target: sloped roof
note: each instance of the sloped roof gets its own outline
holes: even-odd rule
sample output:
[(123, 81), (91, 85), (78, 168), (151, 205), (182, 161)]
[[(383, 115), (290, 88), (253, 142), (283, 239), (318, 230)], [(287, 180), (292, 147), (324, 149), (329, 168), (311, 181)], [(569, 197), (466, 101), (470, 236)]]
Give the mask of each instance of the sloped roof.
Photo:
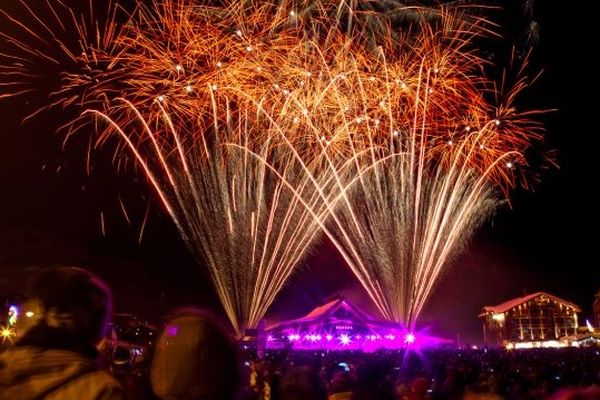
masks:
[(566, 305), (575, 309), (576, 312), (580, 312), (581, 310), (576, 304), (566, 301), (560, 298), (550, 294), (543, 292), (539, 292), (531, 294), (521, 297), (515, 298), (494, 306), (487, 306), (483, 307), (483, 313), (503, 313), (507, 311), (542, 295), (547, 297), (552, 300)]
[(355, 319), (368, 323), (375, 323), (380, 322), (371, 319), (368, 315), (342, 296), (335, 299), (315, 308), (302, 317), (296, 319), (280, 322), (268, 327), (267, 330), (271, 330), (282, 326), (289, 325), (312, 322), (320, 319), (324, 319), (332, 315), (341, 308), (345, 309), (353, 315)]
[(303, 317), (300, 319), (308, 319), (308, 320), (317, 318), (326, 314), (331, 310), (339, 308), (345, 300), (338, 298), (333, 300), (315, 308)]

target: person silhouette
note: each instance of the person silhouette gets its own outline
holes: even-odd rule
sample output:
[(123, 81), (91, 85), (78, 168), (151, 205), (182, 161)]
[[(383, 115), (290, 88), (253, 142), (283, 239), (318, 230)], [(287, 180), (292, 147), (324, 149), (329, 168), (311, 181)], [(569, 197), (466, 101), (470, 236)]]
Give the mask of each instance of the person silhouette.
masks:
[(201, 310), (193, 308), (187, 308), (176, 311), (169, 319), (157, 341), (150, 373), (150, 379), (155, 395), (163, 399), (175, 399), (179, 400), (196, 399), (210, 399), (229, 400), (235, 398), (239, 381), (239, 371), (237, 349), (233, 340), (211, 315)]
[(53, 267), (43, 269), (31, 278), (27, 291), (27, 300), (21, 305), (21, 317), (17, 324), (18, 337), (14, 346), (0, 354), (0, 400), (65, 400), (69, 399), (88, 400), (124, 400), (125, 396), (120, 384), (108, 373), (99, 369), (96, 362), (98, 355), (96, 347), (104, 335), (112, 310), (112, 298), (110, 290), (104, 282), (88, 271), (75, 267)]

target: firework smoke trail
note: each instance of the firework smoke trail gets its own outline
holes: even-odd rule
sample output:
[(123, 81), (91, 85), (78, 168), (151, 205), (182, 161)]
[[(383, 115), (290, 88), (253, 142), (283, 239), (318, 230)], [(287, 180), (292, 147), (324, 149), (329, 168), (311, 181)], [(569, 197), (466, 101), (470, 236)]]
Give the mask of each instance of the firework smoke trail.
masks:
[[(475, 36), (488, 32), (485, 21), (454, 11), (439, 12), (433, 22), (411, 9), (420, 25), (403, 32), (394, 32), (392, 20), (373, 11), (356, 10), (360, 4), (341, 2), (235, 2), (214, 8), (194, 1), (166, 0), (139, 7), (125, 17), (126, 24), (99, 30), (93, 45), (59, 45), (57, 53), (75, 54), (83, 48), (82, 56), (72, 58), (76, 65), (97, 71), (92, 81), (81, 71), (63, 74), (52, 104), (84, 110), (92, 107), (108, 123), (100, 127), (98, 146), (116, 133), (122, 139), (114, 154), (132, 154), (191, 249), (205, 260), (225, 310), (240, 336), (244, 327), (256, 325), (321, 228), (327, 234), (385, 317), (412, 326), (445, 265), (495, 205), (499, 196), (522, 181), (517, 174), (526, 163), (522, 155), (541, 137), (537, 128), (511, 105), (522, 81), (495, 107), (491, 107), (492, 83), (484, 77), (484, 63), (471, 49)], [(47, 59), (52, 50), (40, 53), (35, 44), (40, 35), (11, 18), (21, 30), (29, 31), (27, 42), (4, 35), (21, 53), (22, 60), (4, 53), (12, 62), (4, 66), (16, 77), (6, 96), (19, 95), (21, 87), (37, 86), (28, 72), (36, 69), (21, 62)], [(73, 18), (73, 26), (87, 26), (81, 18)], [(129, 101), (110, 101), (117, 95)], [(90, 35), (81, 27), (78, 35)], [(47, 32), (43, 20), (35, 19)]]

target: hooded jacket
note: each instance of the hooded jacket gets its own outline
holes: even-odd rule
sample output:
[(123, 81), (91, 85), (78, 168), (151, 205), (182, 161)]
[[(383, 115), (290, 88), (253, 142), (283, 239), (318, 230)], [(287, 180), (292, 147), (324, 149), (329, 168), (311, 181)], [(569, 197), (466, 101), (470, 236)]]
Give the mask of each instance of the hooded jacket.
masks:
[(0, 354), (0, 400), (118, 400), (124, 400), (125, 396), (120, 384), (108, 373), (98, 370), (93, 360), (77, 352), (66, 350), (43, 349), (35, 346), (19, 346), (7, 350)]
[(151, 367), (150, 378), (155, 395), (165, 400), (180, 399), (213, 399), (224, 400), (233, 398), (237, 388), (238, 377), (236, 351), (234, 344), (230, 341), (226, 334), (212, 318), (200, 310), (192, 309), (183, 309), (173, 318), (169, 321), (156, 343), (155, 351)]

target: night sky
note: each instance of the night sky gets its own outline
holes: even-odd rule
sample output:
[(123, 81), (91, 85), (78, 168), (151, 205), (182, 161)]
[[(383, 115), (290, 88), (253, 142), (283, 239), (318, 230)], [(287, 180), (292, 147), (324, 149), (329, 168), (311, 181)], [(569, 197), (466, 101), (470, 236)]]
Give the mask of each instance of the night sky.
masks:
[[(558, 110), (545, 116), (548, 147), (556, 149), (559, 168), (541, 171), (541, 182), (530, 191), (514, 192), (512, 208), (504, 206), (476, 233), (468, 248), (454, 263), (439, 283), (422, 317), (422, 323), (433, 325), (437, 332), (453, 339), (458, 334), (463, 343), (481, 341), (480, 325), (477, 316), (480, 309), (528, 293), (547, 291), (581, 306), (584, 310), (581, 322), (590, 315), (594, 293), (600, 290), (600, 275), (597, 255), (599, 214), (597, 197), (598, 69), (592, 59), (597, 51), (594, 12), (562, 2), (537, 1), (533, 15), (540, 28), (539, 44), (534, 50), (530, 70), (534, 74), (543, 69), (542, 77), (528, 92), (526, 100), (532, 107)], [(82, 265), (95, 271), (108, 281), (115, 292), (117, 311), (136, 313), (156, 320), (176, 306), (195, 303), (220, 310), (204, 269), (194, 260), (180, 240), (173, 226), (132, 171), (116, 173), (111, 166), (111, 151), (102, 148), (94, 155), (91, 174), (87, 176), (84, 156), (88, 142), (84, 134), (76, 137), (63, 146), (63, 137), (54, 133), (66, 116), (59, 110), (52, 110), (24, 123), (22, 119), (30, 108), (32, 99), (24, 97), (0, 101), (0, 294), (21, 291), (25, 277), (32, 269), (53, 264)], [(337, 293), (344, 294), (366, 308), (372, 307), (331, 244), (324, 242), (305, 261), (303, 266), (290, 281), (272, 308), (270, 317), (297, 317)], [(520, 44), (529, 19), (524, 17), (518, 1), (505, 1), (515, 8), (493, 11), (491, 16), (502, 24), (506, 42)], [(131, 226), (127, 224), (119, 207), (119, 195), (127, 206), (132, 218)], [(14, 12), (16, 0), (1, 0), (0, 9)], [(149, 212), (141, 243), (137, 241), (148, 205)], [(105, 236), (101, 230), (101, 212), (105, 221)], [(6, 45), (0, 40), (0, 54)]]

